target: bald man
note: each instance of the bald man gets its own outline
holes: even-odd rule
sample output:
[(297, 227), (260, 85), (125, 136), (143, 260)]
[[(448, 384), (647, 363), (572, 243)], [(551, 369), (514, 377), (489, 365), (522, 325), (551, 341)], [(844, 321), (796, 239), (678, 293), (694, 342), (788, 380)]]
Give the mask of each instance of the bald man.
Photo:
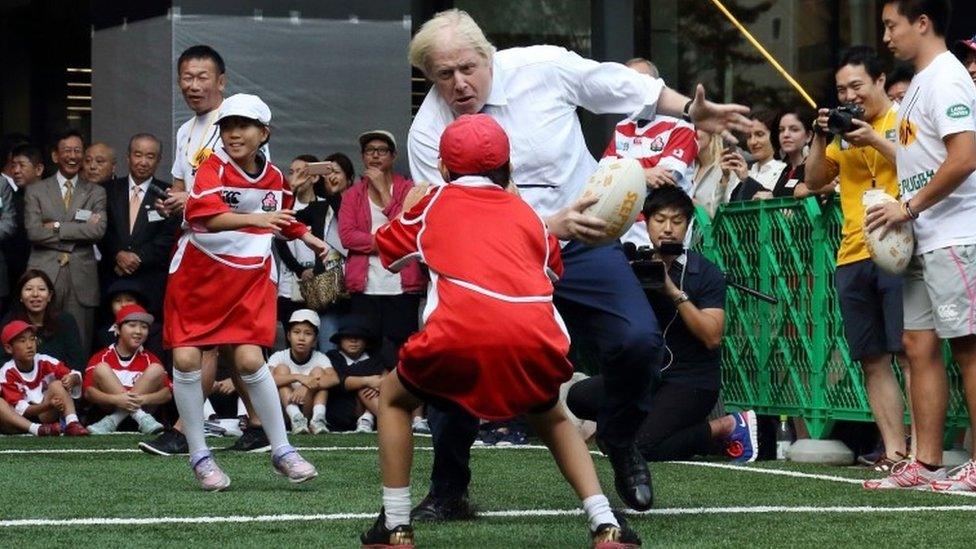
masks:
[(105, 143), (101, 142), (95, 142), (86, 149), (83, 160), (82, 174), (85, 179), (92, 183), (101, 185), (115, 177), (116, 157), (115, 151)]

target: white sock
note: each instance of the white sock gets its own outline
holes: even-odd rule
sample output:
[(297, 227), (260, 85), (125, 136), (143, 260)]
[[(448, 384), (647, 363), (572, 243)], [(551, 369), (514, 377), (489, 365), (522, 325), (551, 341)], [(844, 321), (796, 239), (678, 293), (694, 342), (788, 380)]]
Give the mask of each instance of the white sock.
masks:
[(28, 429), (28, 431), (31, 435), (38, 436), (38, 431), (40, 427), (40, 424), (36, 423), (31, 423)]
[(238, 398), (237, 403), (237, 415), (240, 416), (246, 416), (247, 414), (247, 410), (243, 400), (240, 398)]
[(113, 420), (116, 426), (120, 424), (129, 414), (129, 413), (124, 410), (119, 409), (109, 415)]
[(79, 421), (77, 415), (75, 414), (69, 414), (64, 417), (64, 419), (66, 424), (68, 424)]
[(186, 437), (189, 449), (191, 455), (207, 450), (204, 434), (204, 397), (201, 382), (201, 374), (199, 370), (192, 372), (184, 372), (174, 368), (173, 375), (173, 388), (174, 398), (183, 426), (183, 433)]
[(205, 420), (211, 417), (216, 415), (216, 412), (211, 403), (208, 397), (203, 404), (203, 416)]
[(410, 511), (411, 505), (410, 490), (410, 486), (399, 488), (389, 488), (384, 485), (382, 498), (385, 511), (385, 524), (387, 528), (391, 530), (398, 526), (410, 524)]
[(143, 409), (140, 408), (130, 414), (133, 419), (137, 422), (141, 420), (141, 418), (148, 415)]
[(264, 430), (270, 442), (273, 456), (280, 448), (288, 445), (288, 441), (279, 397), (275, 383), (272, 378), (269, 368), (263, 367), (253, 374), (240, 376), (248, 388), (252, 405), (257, 416), (261, 419)]
[(612, 513), (611, 507), (608, 500), (604, 494), (597, 494), (587, 498), (582, 502), (584, 510), (588, 518), (590, 530), (593, 531), (602, 524), (611, 524), (617, 526), (620, 525)]
[(319, 405), (317, 404), (313, 406), (313, 416), (312, 414), (313, 419), (324, 419), (326, 416), (326, 405)]
[(297, 415), (302, 415), (302, 411), (297, 405), (293, 404), (288, 404), (285, 408), (286, 412), (288, 413), (289, 417), (294, 417)]

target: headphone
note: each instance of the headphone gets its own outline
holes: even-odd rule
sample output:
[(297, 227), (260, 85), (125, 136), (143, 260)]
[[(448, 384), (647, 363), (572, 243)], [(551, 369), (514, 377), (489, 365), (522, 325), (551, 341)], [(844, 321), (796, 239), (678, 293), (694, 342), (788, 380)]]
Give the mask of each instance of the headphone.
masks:
[[(662, 338), (664, 342), (664, 349), (668, 352), (669, 358), (667, 365), (661, 368), (660, 372), (662, 373), (668, 369), (673, 365), (675, 357), (672, 351), (667, 344), (667, 335), (668, 331), (680, 314), (676, 307), (674, 314), (668, 323), (663, 332)], [(683, 291), (683, 285), (686, 272), (687, 264), (690, 260), (686, 252), (684, 256), (685, 260), (681, 267), (681, 274), (679, 278), (679, 290)], [(666, 272), (665, 276), (669, 276)]]

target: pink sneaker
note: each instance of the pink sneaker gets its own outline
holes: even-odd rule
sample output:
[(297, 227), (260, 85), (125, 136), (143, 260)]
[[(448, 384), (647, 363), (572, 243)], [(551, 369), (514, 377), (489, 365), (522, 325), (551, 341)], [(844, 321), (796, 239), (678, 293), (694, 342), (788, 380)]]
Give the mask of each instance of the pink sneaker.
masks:
[(942, 492), (947, 491), (970, 492), (976, 491), (976, 460), (971, 460), (951, 471), (946, 478), (932, 481), (931, 486), (932, 490)]
[(887, 489), (906, 489), (927, 490), (933, 482), (944, 479), (946, 475), (945, 469), (941, 468), (933, 472), (928, 470), (915, 460), (901, 460), (893, 466), (888, 477), (875, 480), (865, 480), (862, 484), (863, 488), (870, 490)]
[(293, 483), (301, 483), (312, 479), (316, 477), (318, 473), (314, 466), (300, 456), (295, 448), (291, 446), (286, 446), (278, 450), (272, 460), (272, 465), (277, 473), (285, 476)]
[(230, 479), (218, 466), (210, 453), (206, 452), (205, 454), (198, 456), (191, 457), (190, 463), (196, 478), (204, 491), (222, 491), (227, 489), (231, 483)]

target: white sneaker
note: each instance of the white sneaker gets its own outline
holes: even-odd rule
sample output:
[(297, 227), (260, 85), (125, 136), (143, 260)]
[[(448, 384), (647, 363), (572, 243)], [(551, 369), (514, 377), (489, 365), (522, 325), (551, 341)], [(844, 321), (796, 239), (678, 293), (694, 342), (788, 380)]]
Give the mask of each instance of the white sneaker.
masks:
[(93, 435), (103, 435), (112, 433), (116, 431), (118, 427), (118, 425), (112, 416), (108, 415), (98, 421), (88, 426), (89, 433)]
[(427, 418), (415, 417), (412, 423), (412, 432), (416, 434), (431, 434), (431, 432)]
[(356, 433), (371, 433), (374, 429), (374, 422), (371, 416), (365, 414), (359, 418), (357, 422)]
[(884, 489), (902, 489), (927, 490), (931, 488), (934, 481), (943, 481), (947, 476), (945, 468), (941, 468), (936, 471), (929, 471), (914, 459), (908, 459), (897, 462), (891, 469), (889, 476), (876, 480), (865, 480), (862, 484), (863, 488), (871, 490)]
[(158, 434), (164, 430), (164, 426), (155, 419), (152, 415), (147, 413), (148, 414), (143, 415), (137, 423), (140, 431), (142, 434), (147, 435)]
[(965, 492), (976, 492), (976, 460), (971, 460), (949, 472), (947, 478), (933, 480), (930, 485), (932, 490), (942, 492), (948, 491)]
[(324, 434), (329, 432), (325, 419), (321, 417), (313, 417), (309, 425), (310, 432), (314, 435)]
[(292, 434), (295, 435), (301, 434), (305, 434), (309, 433), (309, 429), (308, 420), (301, 414), (296, 414), (291, 416)]

